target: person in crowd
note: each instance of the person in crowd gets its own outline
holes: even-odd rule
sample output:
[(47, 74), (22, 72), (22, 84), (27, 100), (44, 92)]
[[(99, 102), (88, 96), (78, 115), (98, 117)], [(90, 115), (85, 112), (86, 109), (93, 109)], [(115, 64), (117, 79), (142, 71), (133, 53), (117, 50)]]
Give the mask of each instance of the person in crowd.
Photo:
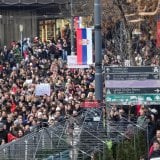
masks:
[(119, 119), (119, 113), (117, 108), (116, 105), (113, 105), (110, 112), (110, 119), (113, 121), (118, 121)]
[(135, 57), (136, 66), (141, 66), (142, 64), (142, 58), (140, 54), (136, 54), (138, 55)]
[(4, 125), (1, 121), (0, 124), (0, 144), (4, 144), (8, 142), (8, 139), (7, 134), (8, 134), (6, 130), (4, 129)]
[(62, 55), (64, 61), (67, 61), (67, 57), (69, 50), (67, 42), (65, 38), (63, 40), (63, 46), (62, 44), (63, 51), (63, 55), (62, 53), (63, 57)]
[(140, 110), (140, 114), (137, 120), (137, 125), (142, 128), (146, 128), (148, 125), (149, 119), (148, 121), (148, 116), (146, 115), (147, 111), (148, 110), (144, 107), (146, 106), (141, 106)]
[(158, 130), (160, 129), (156, 130), (156, 134), (152, 139), (150, 143), (150, 147), (149, 154), (151, 154), (153, 150), (153, 142), (155, 141), (159, 141), (160, 143), (160, 130)]
[(151, 154), (149, 156), (149, 160), (152, 160), (152, 158), (159, 158), (160, 156), (160, 142), (156, 140), (153, 142), (153, 150)]

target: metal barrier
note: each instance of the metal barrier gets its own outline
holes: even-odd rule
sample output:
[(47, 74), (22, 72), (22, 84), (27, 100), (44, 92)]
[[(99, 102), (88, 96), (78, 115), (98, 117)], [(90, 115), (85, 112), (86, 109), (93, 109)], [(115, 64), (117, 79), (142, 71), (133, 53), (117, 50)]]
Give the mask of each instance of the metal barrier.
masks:
[(43, 128), (40, 130), (34, 132), (23, 137), (22, 138), (5, 145), (2, 145), (0, 148), (0, 159), (5, 160), (26, 160), (43, 159), (43, 157), (46, 157), (51, 155), (52, 154), (56, 154), (64, 150), (68, 150), (69, 147), (67, 143), (66, 144), (66, 139), (65, 135), (63, 135), (65, 128), (66, 123), (64, 122), (62, 123), (57, 124), (57, 126), (47, 128)]
[[(127, 122), (122, 125), (107, 121), (109, 122), (107, 124), (104, 128), (103, 121), (103, 117), (102, 110), (98, 109), (92, 110), (91, 109), (85, 111), (79, 116), (75, 118), (74, 117), (70, 117), (63, 122), (59, 123), (55, 126), (51, 126), (47, 128), (43, 128), (25, 136), (11, 143), (0, 146), (0, 160), (72, 160), (80, 160), (88, 158), (93, 158), (95, 152), (104, 153), (105, 146), (107, 141), (112, 140), (112, 142), (116, 143), (125, 139), (129, 138), (126, 133), (127, 133), (127, 128), (130, 123), (131, 126), (131, 123)], [(134, 134), (138, 132), (139, 128), (134, 125)]]

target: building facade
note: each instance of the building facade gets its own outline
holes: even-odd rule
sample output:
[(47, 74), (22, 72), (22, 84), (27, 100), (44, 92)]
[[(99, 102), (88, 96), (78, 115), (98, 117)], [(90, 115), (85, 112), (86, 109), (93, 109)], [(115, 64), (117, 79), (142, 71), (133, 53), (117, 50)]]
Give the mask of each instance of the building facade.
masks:
[[(58, 34), (62, 31), (64, 26), (69, 24), (70, 26), (71, 18), (73, 16), (87, 16), (90, 14), (90, 10), (92, 10), (92, 6), (93, 2), (89, 2), (94, 0), (85, 0), (87, 1), (81, 0), (27, 0), (0, 0), (0, 47), (4, 45), (9, 45), (11, 41), (17, 41), (21, 40), (22, 36), (24, 38), (28, 38), (39, 37), (43, 42), (52, 38), (56, 38)], [(89, 22), (90, 24), (90, 17), (84, 19), (84, 26), (88, 26)], [(20, 29), (20, 25), (23, 26), (23, 30), (21, 33)], [(73, 10), (73, 15), (71, 17), (71, 7)]]
[[(65, 23), (64, 19), (67, 19), (69, 15), (68, 8), (68, 0), (0, 0), (0, 46), (7, 45), (9, 45), (11, 41), (19, 41), (21, 38), (21, 32), (24, 39), (25, 38), (30, 37), (30, 38), (38, 36), (39, 37), (44, 39), (42, 40), (46, 40), (52, 37), (55, 37), (59, 26), (64, 24)], [(20, 30), (20, 25), (23, 26), (23, 31)], [(63, 18), (65, 14), (66, 18)]]

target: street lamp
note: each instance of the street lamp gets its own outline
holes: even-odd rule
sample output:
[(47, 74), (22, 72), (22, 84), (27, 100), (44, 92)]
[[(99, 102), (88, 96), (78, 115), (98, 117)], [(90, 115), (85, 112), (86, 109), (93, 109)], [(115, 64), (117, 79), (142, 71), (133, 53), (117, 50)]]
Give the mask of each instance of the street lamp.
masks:
[(21, 43), (21, 54), (23, 57), (23, 29), (24, 29), (22, 24), (19, 25), (20, 35), (20, 37), (21, 41), (20, 39)]

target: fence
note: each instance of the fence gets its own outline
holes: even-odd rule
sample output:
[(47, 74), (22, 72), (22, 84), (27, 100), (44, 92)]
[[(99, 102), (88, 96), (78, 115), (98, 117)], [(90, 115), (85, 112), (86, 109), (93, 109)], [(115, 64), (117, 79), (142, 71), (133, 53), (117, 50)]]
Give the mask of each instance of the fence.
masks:
[(85, 111), (79, 116), (75, 118), (74, 117), (70, 117), (63, 122), (59, 123), (54, 126), (51, 126), (47, 128), (43, 128), (32, 133), (27, 135), (24, 137), (11, 143), (0, 146), (0, 160), (82, 160), (95, 158), (97, 156), (97, 152), (99, 153), (98, 159), (103, 159), (106, 155), (106, 146), (108, 146), (108, 142), (112, 142), (112, 144), (116, 144), (130, 138), (126, 131), (129, 131), (129, 124), (132, 125), (133, 130), (133, 136), (139, 133), (140, 129), (133, 124), (127, 121), (121, 125), (119, 124), (113, 123), (109, 121), (106, 126), (104, 126), (103, 119), (103, 113), (101, 109), (91, 109)]

